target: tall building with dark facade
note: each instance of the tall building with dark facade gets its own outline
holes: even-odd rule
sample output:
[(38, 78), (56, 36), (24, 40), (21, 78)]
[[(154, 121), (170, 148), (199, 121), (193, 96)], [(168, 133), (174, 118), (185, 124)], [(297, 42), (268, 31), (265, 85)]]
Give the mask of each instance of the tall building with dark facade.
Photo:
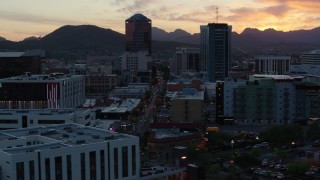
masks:
[(151, 31), (151, 27), (152, 27), (150, 19), (141, 14), (135, 14), (126, 20), (125, 22), (126, 46), (126, 51), (136, 52), (139, 51), (147, 51), (149, 55), (150, 53), (151, 55), (151, 38), (152, 40)]
[(44, 51), (38, 50), (34, 50), (36, 51), (20, 52), (0, 52), (0, 78), (5, 78), (13, 76), (17, 76), (22, 74), (25, 72), (30, 72), (34, 74), (41, 74), (41, 58), (44, 57)]
[(208, 74), (208, 79), (210, 82), (214, 82), (218, 80), (225, 80), (228, 76), (228, 72), (231, 66), (231, 33), (232, 27), (227, 24), (221, 23), (209, 23), (206, 27), (201, 25), (201, 41), (200, 39), (201, 44), (200, 48), (201, 53), (206, 52), (205, 54), (201, 54), (202, 58), (202, 63), (206, 63), (206, 70)]

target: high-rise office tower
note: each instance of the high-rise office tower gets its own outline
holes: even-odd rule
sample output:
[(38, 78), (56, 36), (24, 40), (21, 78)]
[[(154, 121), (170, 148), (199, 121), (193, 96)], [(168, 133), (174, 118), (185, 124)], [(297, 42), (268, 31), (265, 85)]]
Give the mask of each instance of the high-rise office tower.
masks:
[(206, 25), (201, 25), (200, 28), (200, 71), (205, 72), (206, 72), (208, 68), (207, 67), (208, 47), (207, 49), (208, 43), (208, 26)]
[(136, 52), (139, 51), (147, 51), (149, 55), (150, 53), (151, 55), (151, 20), (143, 15), (141, 14), (136, 14), (128, 18), (125, 22), (126, 30), (126, 51)]
[(208, 81), (213, 82), (220, 80), (225, 80), (228, 76), (228, 72), (231, 66), (231, 31), (232, 27), (227, 24), (221, 23), (210, 23), (206, 26), (200, 26), (201, 32), (201, 38), (200, 42), (201, 44), (200, 48), (202, 64), (201, 66), (203, 71), (207, 71), (208, 77)]

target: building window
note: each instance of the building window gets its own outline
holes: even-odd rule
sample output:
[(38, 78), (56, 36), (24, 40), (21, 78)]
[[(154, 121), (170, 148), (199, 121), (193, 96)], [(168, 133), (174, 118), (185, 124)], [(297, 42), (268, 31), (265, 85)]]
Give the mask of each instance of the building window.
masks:
[(85, 153), (81, 153), (80, 155), (81, 169), (81, 180), (85, 180), (86, 178), (86, 171), (85, 166), (86, 168), (85, 157)]
[(29, 161), (29, 176), (30, 180), (35, 180), (35, 174), (34, 161)]
[(71, 155), (67, 155), (67, 178), (68, 180), (72, 180), (72, 170), (71, 159)]
[(64, 124), (65, 122), (65, 120), (38, 120), (38, 124)]
[(20, 163), (16, 163), (16, 170), (17, 180), (24, 180), (24, 162), (18, 162)]
[(136, 146), (134, 145), (132, 145), (132, 174), (133, 176), (136, 175)]
[(122, 177), (128, 177), (128, 146), (124, 146), (123, 148), (122, 146)]
[(55, 158), (55, 172), (56, 180), (62, 180), (62, 157), (60, 156), (56, 157)]
[(50, 173), (51, 169), (50, 168), (50, 160), (51, 159), (47, 158), (45, 160), (45, 172), (46, 180), (50, 180), (50, 175), (51, 177)]
[(114, 148), (114, 179), (118, 179), (119, 175), (118, 177), (118, 148)]
[(104, 150), (100, 150), (100, 162), (101, 168), (100, 166), (101, 176), (101, 180), (105, 180), (105, 159)]
[(95, 151), (91, 151), (89, 155), (90, 159), (90, 178), (94, 180), (96, 180), (96, 153)]

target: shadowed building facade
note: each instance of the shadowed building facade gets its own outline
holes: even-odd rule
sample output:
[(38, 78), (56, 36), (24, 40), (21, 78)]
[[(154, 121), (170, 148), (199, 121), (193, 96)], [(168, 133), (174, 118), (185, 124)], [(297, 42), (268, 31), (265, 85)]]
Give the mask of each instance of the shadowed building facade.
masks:
[(126, 47), (126, 51), (136, 52), (139, 51), (147, 51), (149, 55), (150, 53), (151, 55), (151, 27), (152, 27), (150, 19), (141, 14), (135, 14), (129, 18), (125, 21)]
[(202, 71), (206, 71), (208, 75), (208, 82), (214, 82), (218, 80), (224, 80), (228, 77), (228, 73), (230, 69), (231, 65), (231, 33), (232, 27), (227, 24), (221, 23), (210, 23), (206, 26), (200, 26), (201, 34), (200, 45), (201, 59), (201, 63)]

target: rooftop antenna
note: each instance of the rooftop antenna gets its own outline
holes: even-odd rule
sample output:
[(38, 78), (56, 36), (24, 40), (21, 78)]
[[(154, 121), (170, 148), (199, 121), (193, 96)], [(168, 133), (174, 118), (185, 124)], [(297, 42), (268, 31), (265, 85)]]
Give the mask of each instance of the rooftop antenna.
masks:
[(218, 13), (219, 8), (220, 7), (216, 6), (216, 23), (218, 23), (219, 17), (219, 11)]

